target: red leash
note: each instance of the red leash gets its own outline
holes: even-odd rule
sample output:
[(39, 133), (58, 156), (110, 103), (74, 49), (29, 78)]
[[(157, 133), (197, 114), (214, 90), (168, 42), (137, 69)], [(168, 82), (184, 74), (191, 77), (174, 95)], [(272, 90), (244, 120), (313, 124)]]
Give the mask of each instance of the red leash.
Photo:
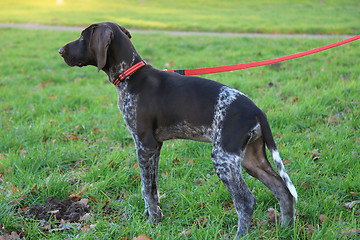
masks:
[(358, 35), (332, 44), (331, 44), (303, 52), (298, 53), (282, 57), (266, 60), (255, 62), (223, 66), (204, 68), (189, 69), (179, 70), (168, 70), (166, 71), (179, 73), (179, 74), (188, 76), (193, 75), (198, 75), (223, 72), (238, 70), (255, 67), (272, 64), (292, 59), (301, 57), (312, 54), (332, 48), (351, 42), (360, 39), (360, 35)]

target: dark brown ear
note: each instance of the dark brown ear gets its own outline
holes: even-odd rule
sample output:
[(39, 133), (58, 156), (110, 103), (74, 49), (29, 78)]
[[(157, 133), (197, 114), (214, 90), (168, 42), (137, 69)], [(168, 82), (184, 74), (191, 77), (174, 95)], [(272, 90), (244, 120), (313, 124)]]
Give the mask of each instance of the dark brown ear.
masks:
[(120, 30), (125, 33), (128, 37), (130, 40), (131, 38), (132, 37), (130, 33), (125, 27), (119, 26)]
[(97, 62), (98, 71), (102, 70), (106, 64), (108, 48), (113, 38), (113, 32), (111, 28), (104, 25), (100, 26), (94, 26), (90, 42), (90, 48), (94, 51)]

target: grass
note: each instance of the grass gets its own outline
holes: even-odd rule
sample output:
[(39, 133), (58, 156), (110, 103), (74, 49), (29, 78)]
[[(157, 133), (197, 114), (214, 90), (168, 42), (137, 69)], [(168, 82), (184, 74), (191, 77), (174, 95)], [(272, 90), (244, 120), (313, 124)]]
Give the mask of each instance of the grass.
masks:
[(297, 33), (338, 34), (360, 34), (360, 23), (358, 11), (360, 7), (360, 2), (355, 0), (326, 0), (322, 1), (314, 0), (303, 0), (299, 1), (287, 0), (258, 0), (254, 1), (236, 0), (219, 1), (213, 0), (185, 0), (181, 1), (153, 0), (138, 0), (134, 1), (116, 0), (101, 1), (97, 0), (81, 0), (71, 1), (65, 0), (59, 5), (56, 0), (34, 0), (30, 1), (20, 0), (1, 0), (0, 5), (0, 22), (8, 22), (23, 23), (32, 22), (55, 25), (77, 25), (86, 26), (95, 22), (108, 21), (114, 21), (130, 28), (145, 29), (157, 29), (199, 31), (235, 32)]
[[(229, 207), (231, 198), (214, 172), (210, 158), (211, 145), (189, 141), (167, 141), (163, 147), (160, 165), (160, 184), (161, 205), (166, 217), (163, 222), (155, 226), (150, 226), (142, 216), (144, 210), (134, 145), (116, 105), (116, 91), (107, 81), (106, 74), (97, 72), (95, 67), (77, 68), (68, 68), (56, 51), (62, 45), (78, 37), (79, 33), (36, 30), (0, 29), (0, 97), (0, 223), (9, 231), (19, 231), (23, 228), (26, 239), (62, 239), (67, 238), (90, 239), (130, 239), (143, 233), (154, 239), (184, 239), (183, 232), (190, 239), (225, 239), (236, 232), (237, 217), (234, 209)], [(299, 196), (296, 225), (290, 229), (268, 225), (267, 208), (279, 209), (276, 199), (260, 182), (244, 173), (247, 184), (256, 197), (257, 202), (250, 239), (355, 239), (354, 229), (360, 229), (358, 204), (348, 209), (345, 204), (360, 199), (360, 140), (359, 99), (360, 93), (359, 44), (355, 42), (322, 53), (272, 66), (205, 76), (241, 90), (266, 112), (288, 172), (297, 188)], [(299, 39), (223, 38), (219, 37), (151, 35), (134, 34), (133, 41), (139, 53), (154, 66), (160, 68), (187, 68), (213, 66), (268, 59), (306, 50), (334, 42), (338, 39), (319, 40)], [(30, 220), (19, 213), (29, 205), (43, 203), (48, 195), (59, 199), (84, 191), (83, 197), (90, 199), (94, 216), (89, 224), (95, 224), (95, 230), (42, 231), (41, 222)], [(112, 209), (111, 213), (103, 214), (106, 204)], [(325, 214), (324, 222), (318, 218)]]

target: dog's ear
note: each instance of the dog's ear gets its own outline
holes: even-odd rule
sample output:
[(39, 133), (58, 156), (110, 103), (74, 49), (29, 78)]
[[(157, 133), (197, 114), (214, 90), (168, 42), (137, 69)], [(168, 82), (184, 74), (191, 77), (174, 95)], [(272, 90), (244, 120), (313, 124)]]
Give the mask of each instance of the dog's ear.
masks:
[(131, 35), (129, 31), (124, 27), (119, 25), (120, 30), (127, 35), (130, 40), (132, 36)]
[(94, 51), (97, 63), (97, 65), (98, 71), (102, 70), (106, 64), (108, 48), (113, 38), (113, 32), (111, 28), (105, 25), (94, 25), (91, 37), (90, 44), (90, 48)]

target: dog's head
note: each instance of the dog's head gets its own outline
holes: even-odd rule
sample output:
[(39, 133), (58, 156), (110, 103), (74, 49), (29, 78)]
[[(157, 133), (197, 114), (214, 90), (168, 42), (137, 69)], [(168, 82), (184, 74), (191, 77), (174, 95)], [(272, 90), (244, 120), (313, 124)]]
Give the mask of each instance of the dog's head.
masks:
[(131, 37), (129, 31), (125, 28), (115, 23), (105, 22), (91, 25), (82, 31), (80, 38), (76, 40), (67, 44), (59, 49), (59, 54), (63, 57), (65, 62), (70, 66), (76, 66), (80, 67), (90, 65), (97, 66), (99, 71), (103, 69), (107, 62), (108, 52), (109, 47), (111, 43), (114, 39), (118, 42), (125, 41), (129, 41)]

